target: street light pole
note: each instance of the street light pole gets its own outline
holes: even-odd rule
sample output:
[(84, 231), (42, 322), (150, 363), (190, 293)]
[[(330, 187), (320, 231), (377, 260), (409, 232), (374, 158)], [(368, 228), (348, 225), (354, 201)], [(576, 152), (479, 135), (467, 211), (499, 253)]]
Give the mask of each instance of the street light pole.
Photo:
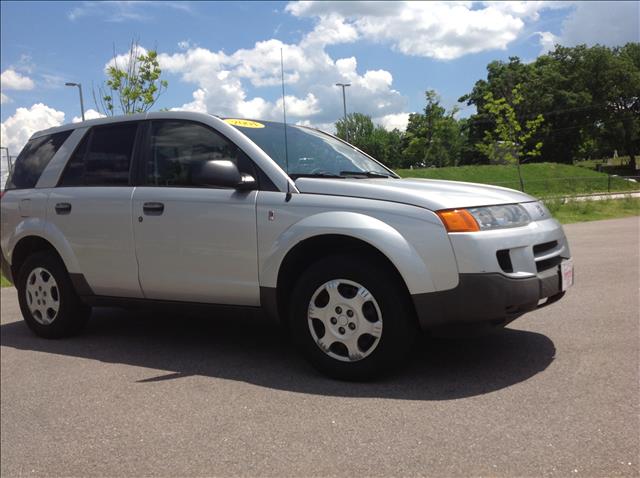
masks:
[(336, 83), (336, 86), (342, 87), (343, 105), (344, 118), (345, 128), (345, 139), (348, 143), (349, 138), (348, 137), (347, 119), (346, 104), (346, 99), (345, 88), (351, 86), (351, 84), (349, 83)]
[(85, 121), (84, 107), (83, 102), (83, 98), (82, 87), (80, 83), (79, 83), (68, 82), (64, 84), (67, 86), (78, 87), (79, 91), (80, 104), (82, 121)]

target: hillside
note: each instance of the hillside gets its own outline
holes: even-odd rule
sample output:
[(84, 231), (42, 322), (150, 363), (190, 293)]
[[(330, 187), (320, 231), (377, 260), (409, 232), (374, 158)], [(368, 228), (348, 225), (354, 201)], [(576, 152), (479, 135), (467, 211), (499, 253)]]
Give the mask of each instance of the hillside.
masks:
[[(591, 170), (570, 165), (555, 163), (522, 164), (522, 171), (525, 187), (525, 192), (537, 196), (551, 196), (581, 194), (599, 192), (640, 190), (640, 184), (615, 177), (609, 178), (607, 174), (601, 173)], [(480, 165), (455, 167), (416, 169), (401, 169), (396, 171), (401, 177), (407, 177), (450, 180), (472, 182), (496, 185), (516, 189), (520, 189), (516, 166), (504, 165)]]

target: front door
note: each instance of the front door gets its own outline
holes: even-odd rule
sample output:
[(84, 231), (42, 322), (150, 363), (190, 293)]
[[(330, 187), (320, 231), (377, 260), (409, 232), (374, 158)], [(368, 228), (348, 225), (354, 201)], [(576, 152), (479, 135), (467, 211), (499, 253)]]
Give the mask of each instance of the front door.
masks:
[(135, 245), (141, 287), (146, 298), (155, 299), (255, 306), (259, 305), (256, 220), (256, 191), (238, 191), (234, 189), (203, 187), (191, 183), (191, 172), (206, 160), (225, 159), (233, 161), (242, 171), (248, 160), (235, 145), (209, 127), (196, 122), (179, 120), (153, 120), (150, 124), (141, 184), (135, 190), (133, 196), (133, 210)]

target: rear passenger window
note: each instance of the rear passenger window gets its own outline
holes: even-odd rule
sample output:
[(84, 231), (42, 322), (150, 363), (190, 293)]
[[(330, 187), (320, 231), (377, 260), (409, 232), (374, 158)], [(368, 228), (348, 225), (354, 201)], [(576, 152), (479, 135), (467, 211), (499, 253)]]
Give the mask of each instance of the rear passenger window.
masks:
[(93, 186), (129, 186), (129, 174), (138, 123), (131, 122), (93, 128), (83, 139), (70, 159), (59, 184), (61, 186), (76, 186), (80, 185)]
[(197, 123), (177, 120), (152, 121), (150, 149), (146, 164), (146, 179), (145, 184), (159, 186), (172, 186), (195, 187), (191, 179), (191, 172), (201, 167), (202, 163), (211, 160), (228, 160), (234, 162), (241, 172), (253, 174), (250, 160), (232, 143), (222, 136), (211, 129)]
[(6, 189), (22, 189), (35, 187), (42, 173), (55, 154), (65, 141), (71, 135), (72, 130), (62, 132), (44, 136), (31, 140), (27, 143), (17, 158), (12, 175), (7, 182)]

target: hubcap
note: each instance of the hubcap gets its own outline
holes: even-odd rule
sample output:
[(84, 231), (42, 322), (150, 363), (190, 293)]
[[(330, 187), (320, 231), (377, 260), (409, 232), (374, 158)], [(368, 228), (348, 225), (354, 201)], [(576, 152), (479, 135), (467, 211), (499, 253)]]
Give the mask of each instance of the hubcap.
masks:
[(334, 359), (347, 362), (354, 362), (363, 359), (372, 353), (379, 343), (382, 332), (382, 315), (379, 305), (371, 293), (362, 285), (350, 280), (342, 279), (336, 279), (327, 282), (319, 287), (312, 296), (308, 308), (308, 325), (313, 338), (320, 349)]
[(27, 279), (25, 294), (28, 307), (34, 319), (39, 323), (43, 325), (49, 325), (54, 321), (57, 316), (60, 305), (59, 289), (55, 280), (51, 273), (42, 267), (39, 267), (32, 270)]

